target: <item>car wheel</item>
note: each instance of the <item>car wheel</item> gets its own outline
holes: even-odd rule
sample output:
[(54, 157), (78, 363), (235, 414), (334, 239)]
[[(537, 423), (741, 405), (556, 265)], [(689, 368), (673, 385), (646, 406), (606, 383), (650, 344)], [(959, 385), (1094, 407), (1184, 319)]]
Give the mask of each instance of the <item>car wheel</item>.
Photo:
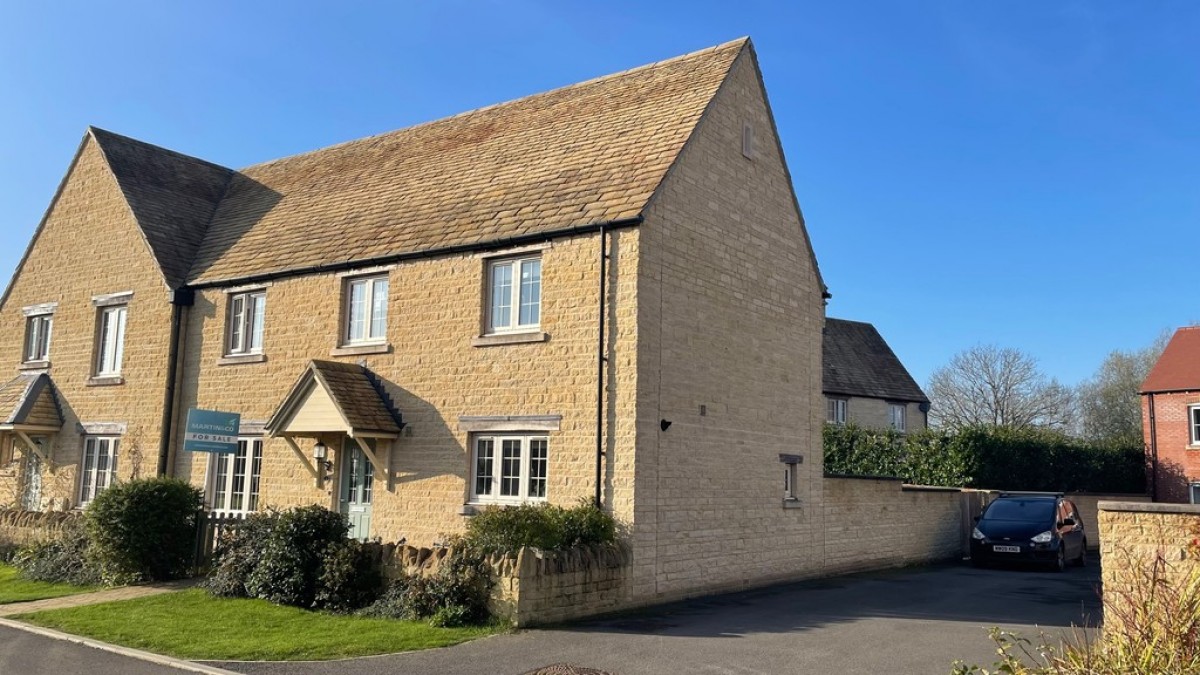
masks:
[(1060, 545), (1055, 561), (1051, 565), (1051, 571), (1058, 572), (1062, 572), (1066, 569), (1065, 545)]
[(1082, 542), (1079, 555), (1075, 561), (1075, 565), (1081, 567), (1085, 567), (1087, 564), (1087, 542), (1085, 538)]

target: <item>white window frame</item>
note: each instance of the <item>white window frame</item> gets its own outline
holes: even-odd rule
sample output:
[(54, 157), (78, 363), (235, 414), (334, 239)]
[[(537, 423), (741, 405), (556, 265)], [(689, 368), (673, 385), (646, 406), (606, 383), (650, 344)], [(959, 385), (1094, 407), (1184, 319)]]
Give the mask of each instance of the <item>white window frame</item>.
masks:
[(831, 397), (827, 399), (827, 422), (839, 425), (844, 425), (847, 423), (848, 411), (848, 399), (835, 397)]
[[(111, 486), (116, 479), (120, 440), (119, 436), (88, 435), (83, 438), (83, 450), (80, 461), (78, 498), (80, 507), (83, 508), (105, 489)], [(107, 463), (103, 471), (98, 464), (100, 449), (107, 448)], [(89, 453), (93, 457), (89, 469)]]
[[(343, 291), (343, 312), (344, 320), (341, 329), (341, 344), (349, 346), (387, 343), (387, 326), (390, 285), (388, 274), (347, 278), (344, 282)], [(363, 328), (362, 336), (355, 337), (355, 322), (353, 296), (354, 288), (362, 286), (365, 305), (364, 313), (361, 319)], [(375, 322), (376, 295), (382, 285), (382, 313), (377, 327)], [(377, 333), (372, 331), (378, 327)]]
[(889, 425), (891, 429), (900, 432), (907, 432), (907, 405), (902, 403), (889, 403)]
[[(213, 454), (209, 462), (207, 491), (209, 508), (212, 512), (225, 515), (242, 515), (255, 512), (261, 500), (260, 494), (263, 459), (263, 438), (259, 436), (238, 437), (238, 452), (233, 454)], [(237, 465), (238, 456), (244, 450), (244, 462), (239, 473)], [(234, 490), (235, 482), (239, 477), (241, 481), (240, 489)], [(235, 497), (240, 497), (240, 505), (235, 506)]]
[[(471, 446), (469, 480), (470, 502), (474, 504), (519, 504), (527, 502), (541, 502), (546, 500), (549, 493), (549, 436), (543, 433), (525, 433), (500, 432), (475, 434), (471, 438)], [(501, 495), (501, 483), (503, 476), (502, 448), (506, 441), (519, 443), (520, 451), (518, 475), (518, 495)], [(544, 484), (542, 495), (530, 495), (532, 456), (532, 446), (535, 441), (545, 443), (544, 473), (540, 477)], [(484, 441), (491, 441), (491, 461), (490, 490), (486, 493), (479, 493), (478, 486), (479, 451)]]
[(98, 309), (95, 369), (96, 375), (102, 377), (121, 375), (128, 314), (128, 305), (121, 304), (102, 307)]
[(1195, 446), (1200, 446), (1200, 404), (1188, 405), (1188, 420), (1190, 445)]
[[(541, 324), (542, 294), (542, 256), (539, 252), (515, 257), (501, 258), (487, 261), (485, 272), (485, 334), (528, 332), (539, 330)], [(522, 295), (521, 271), (525, 264), (537, 262), (537, 298), (536, 302), (537, 320), (521, 323)], [(504, 267), (511, 269), (507, 297), (508, 322), (500, 322), (496, 316), (498, 303), (494, 302), (494, 290), (495, 270)]]
[(48, 361), (50, 353), (50, 342), (53, 330), (53, 312), (48, 312), (36, 314), (29, 314), (26, 319), (26, 331), (23, 349), (23, 363), (31, 363)]
[(261, 289), (231, 294), (228, 297), (227, 312), (226, 355), (238, 355), (259, 354), (263, 352), (263, 341), (265, 330), (265, 317), (266, 291)]

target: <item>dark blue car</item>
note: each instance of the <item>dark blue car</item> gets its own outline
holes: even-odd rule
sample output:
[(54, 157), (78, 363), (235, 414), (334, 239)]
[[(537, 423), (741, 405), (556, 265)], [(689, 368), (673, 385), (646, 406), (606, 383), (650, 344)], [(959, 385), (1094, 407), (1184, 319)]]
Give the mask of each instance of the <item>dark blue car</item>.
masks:
[(1061, 572), (1069, 562), (1081, 566), (1086, 564), (1087, 539), (1084, 524), (1074, 503), (1060, 495), (1003, 493), (989, 505), (977, 521), (971, 537), (971, 558), (973, 566), (981, 566), (991, 563), (1032, 563), (1046, 566)]

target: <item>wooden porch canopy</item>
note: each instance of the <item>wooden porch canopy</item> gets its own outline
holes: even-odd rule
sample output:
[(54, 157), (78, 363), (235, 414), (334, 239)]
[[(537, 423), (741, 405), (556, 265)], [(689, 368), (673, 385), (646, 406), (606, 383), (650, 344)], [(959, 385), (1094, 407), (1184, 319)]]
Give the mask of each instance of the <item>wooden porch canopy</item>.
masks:
[[(297, 443), (296, 438), (317, 438), (330, 434), (342, 434), (354, 440), (374, 467), (377, 474), (386, 476), (389, 490), (392, 482), (389, 469), (392, 441), (398, 438), (405, 424), (382, 383), (368, 368), (357, 364), (312, 360), (265, 426), (267, 435), (284, 439), (320, 488), (325, 478)], [(368, 442), (368, 438), (380, 441), (373, 450)]]
[(45, 373), (25, 373), (0, 386), (0, 435), (13, 434), (30, 451), (49, 466), (53, 467), (49, 450), (41, 447), (32, 439), (31, 435), (54, 434), (62, 429), (63, 419), (55, 387), (49, 375)]

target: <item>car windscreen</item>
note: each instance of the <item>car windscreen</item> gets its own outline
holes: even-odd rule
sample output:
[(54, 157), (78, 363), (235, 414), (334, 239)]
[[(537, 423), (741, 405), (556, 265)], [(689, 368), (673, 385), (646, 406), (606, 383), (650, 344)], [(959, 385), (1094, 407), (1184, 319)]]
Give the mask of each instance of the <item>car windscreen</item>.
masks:
[(1050, 521), (1054, 512), (1055, 504), (1054, 500), (1037, 500), (1001, 499), (992, 503), (986, 511), (983, 518), (989, 520), (1033, 521), (1042, 522)]

